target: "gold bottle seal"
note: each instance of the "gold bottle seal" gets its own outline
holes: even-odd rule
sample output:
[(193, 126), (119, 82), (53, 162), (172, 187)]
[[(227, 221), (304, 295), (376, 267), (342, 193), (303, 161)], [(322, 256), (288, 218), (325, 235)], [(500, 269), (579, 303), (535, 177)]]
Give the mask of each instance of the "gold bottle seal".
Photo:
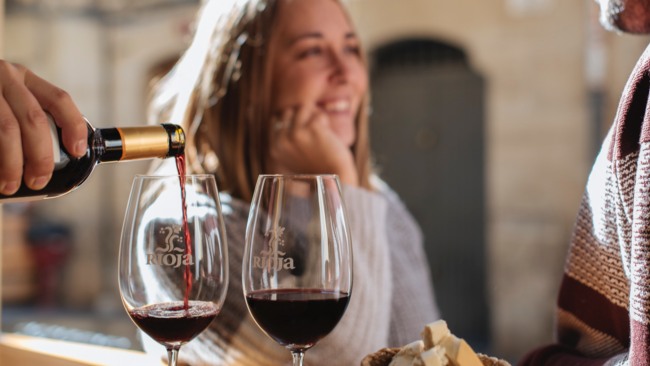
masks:
[(163, 158), (167, 156), (169, 151), (169, 136), (164, 126), (157, 126), (131, 127), (125, 128), (117, 128), (121, 137), (123, 148), (122, 157), (120, 161), (139, 159), (158, 158)]

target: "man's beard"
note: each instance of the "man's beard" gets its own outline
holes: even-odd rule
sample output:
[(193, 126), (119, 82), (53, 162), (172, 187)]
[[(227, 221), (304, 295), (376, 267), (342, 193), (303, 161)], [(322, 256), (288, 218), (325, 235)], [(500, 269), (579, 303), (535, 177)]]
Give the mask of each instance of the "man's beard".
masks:
[(599, 2), (601, 10), (600, 13), (600, 21), (604, 28), (611, 31), (623, 31), (617, 24), (619, 18), (619, 14), (624, 10), (626, 0), (596, 0)]

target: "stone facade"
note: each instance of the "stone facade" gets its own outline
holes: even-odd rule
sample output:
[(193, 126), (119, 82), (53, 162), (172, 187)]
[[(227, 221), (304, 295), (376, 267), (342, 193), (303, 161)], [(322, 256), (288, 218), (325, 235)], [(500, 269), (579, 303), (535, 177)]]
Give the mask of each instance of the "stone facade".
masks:
[[(186, 46), (189, 35), (189, 28), (197, 9), (197, 2), (141, 1), (118, 7), (112, 2), (100, 2), (97, 8), (92, 1), (40, 2), (9, 3), (5, 29), (5, 59), (27, 66), (40, 76), (69, 92), (81, 111), (95, 127), (145, 125), (145, 109), (150, 70), (162, 62), (179, 56)], [(39, 216), (68, 224), (74, 228), (76, 246), (65, 270), (62, 297), (68, 306), (79, 308), (94, 308), (105, 311), (122, 311), (117, 288), (117, 259), (122, 222), (134, 176), (147, 170), (148, 162), (133, 162), (100, 166), (80, 189), (64, 197), (55, 200), (36, 202), (36, 210)]]

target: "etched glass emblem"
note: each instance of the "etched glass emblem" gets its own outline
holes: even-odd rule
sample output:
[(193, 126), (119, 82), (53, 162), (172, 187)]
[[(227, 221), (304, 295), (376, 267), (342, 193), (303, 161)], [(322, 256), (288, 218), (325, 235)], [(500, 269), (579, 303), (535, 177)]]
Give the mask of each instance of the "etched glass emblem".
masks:
[(277, 230), (270, 230), (265, 233), (264, 236), (270, 238), (269, 241), (268, 250), (260, 250), (260, 256), (255, 256), (253, 260), (253, 268), (265, 268), (272, 269), (274, 268), (278, 271), (285, 269), (295, 269), (293, 258), (283, 258), (287, 254), (279, 250), (279, 246), (284, 246), (284, 240), (281, 238), (284, 233), (285, 227), (277, 227)]
[[(162, 248), (156, 248), (154, 253), (147, 253), (147, 265), (158, 265), (171, 266), (177, 269), (181, 264), (186, 265), (193, 265), (194, 263), (191, 254), (183, 254), (185, 249), (174, 245), (176, 243), (182, 245), (183, 243), (183, 238), (181, 234), (181, 225), (172, 225), (160, 229), (159, 234), (164, 235), (166, 231), (167, 233), (165, 240), (166, 247)], [(173, 252), (180, 252), (178, 254)]]

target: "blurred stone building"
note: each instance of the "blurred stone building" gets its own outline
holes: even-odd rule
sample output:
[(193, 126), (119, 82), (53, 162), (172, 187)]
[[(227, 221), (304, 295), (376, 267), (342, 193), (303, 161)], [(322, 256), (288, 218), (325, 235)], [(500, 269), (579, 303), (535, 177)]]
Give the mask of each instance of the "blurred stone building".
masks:
[[(467, 229), (479, 231), (484, 291), (489, 347), (494, 354), (514, 360), (533, 347), (552, 341), (552, 323), (555, 299), (574, 220), (593, 159), (602, 138), (612, 120), (620, 94), (631, 69), (650, 39), (607, 33), (597, 23), (597, 6), (593, 1), (525, 0), (351, 0), (348, 6), (372, 62), (379, 49), (403, 41), (416, 40), (445, 45), (463, 54), (465, 65), (481, 82), (481, 206), (481, 226)], [(97, 127), (143, 125), (147, 84), (155, 71), (180, 56), (190, 36), (192, 19), (199, 5), (198, 1), (148, 0), (8, 0), (4, 43), (6, 60), (29, 66), (37, 74), (68, 91), (88, 119)], [(147, 162), (101, 166), (81, 189), (63, 198), (36, 204), (39, 214), (74, 226), (75, 249), (63, 276), (63, 298), (67, 306), (107, 312), (122, 312), (117, 287), (117, 253), (122, 220), (134, 174), (146, 171)], [(415, 145), (435, 142), (435, 135), (412, 136)], [(403, 179), (418, 180), (418, 174)]]
[[(50, 1), (6, 1), (4, 55), (7, 60), (25, 65), (38, 75), (69, 92), (83, 114), (95, 127), (144, 125), (145, 121), (146, 94), (152, 76), (182, 54), (191, 34), (190, 28), (198, 6), (198, 1), (139, 0), (135, 1), (54, 0)], [(80, 189), (60, 199), (37, 202), (32, 209), (36, 220), (41, 219), (73, 227), (74, 247), (61, 273), (62, 280), (59, 284), (60, 300), (62, 306), (91, 319), (93, 313), (108, 316), (110, 321), (94, 323), (72, 321), (64, 324), (105, 333), (112, 323), (121, 323), (110, 316), (125, 316), (119, 295), (117, 279), (117, 261), (122, 223), (134, 174), (146, 173), (149, 162), (135, 162), (100, 166)], [(128, 318), (122, 317), (131, 338), (135, 338), (135, 329)], [(40, 316), (37, 321), (55, 323), (59, 320)], [(5, 274), (4, 283), (11, 282), (11, 275)], [(5, 247), (17, 251), (7, 240)], [(3, 261), (10, 262), (12, 258), (5, 256)], [(19, 321), (26, 321), (21, 312)], [(3, 323), (12, 320), (5, 316)]]

